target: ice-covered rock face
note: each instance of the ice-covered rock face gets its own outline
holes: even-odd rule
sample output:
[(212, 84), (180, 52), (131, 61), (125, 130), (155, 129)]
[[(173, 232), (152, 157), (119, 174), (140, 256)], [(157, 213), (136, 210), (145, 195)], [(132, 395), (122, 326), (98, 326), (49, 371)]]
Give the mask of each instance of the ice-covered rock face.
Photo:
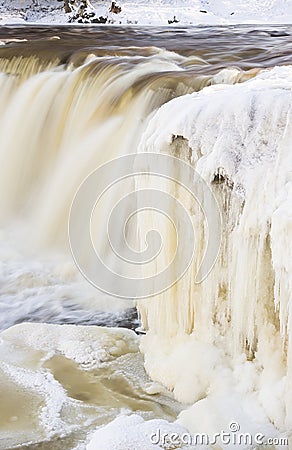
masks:
[[(292, 95), (292, 68), (288, 66), (263, 72), (252, 80), (232, 86), (223, 85), (208, 87), (197, 93), (177, 98), (161, 107), (148, 125), (140, 145), (141, 151), (170, 153), (189, 160), (214, 191), (222, 213), (222, 239), (220, 255), (210, 275), (200, 284), (194, 284), (196, 271), (206, 244), (206, 233), (196, 207), (190, 210), (198, 242), (194, 260), (186, 276), (170, 290), (156, 298), (141, 302), (139, 307), (147, 334), (143, 339), (142, 347), (146, 358), (146, 367), (151, 376), (173, 390), (177, 398), (183, 401), (197, 402), (190, 412), (181, 416), (182, 423), (196, 431), (206, 427), (213, 433), (220, 423), (226, 429), (233, 418), (245, 427), (255, 416), (260, 423), (271, 421), (282, 430), (290, 429), (292, 401), (291, 396), (291, 318), (289, 304), (292, 292), (291, 279), (291, 212), (292, 126), (291, 117)], [(149, 217), (148, 229), (155, 228), (155, 215)], [(163, 252), (171, 251), (166, 242)], [(181, 242), (181, 252), (187, 243)], [(211, 419), (204, 422), (206, 415)]]
[(71, 449), (79, 442), (86, 443), (87, 435), (99, 426), (112, 420), (120, 414), (129, 414), (134, 411), (146, 419), (163, 418), (174, 419), (180, 408), (170, 397), (161, 393), (163, 388), (149, 380), (143, 368), (143, 361), (138, 351), (139, 341), (135, 333), (129, 330), (98, 327), (87, 327), (68, 325), (22, 324), (11, 328), (1, 334), (0, 348), (1, 402), (0, 425), (1, 448), (8, 448), (18, 444), (43, 442), (48, 441), (42, 448)]

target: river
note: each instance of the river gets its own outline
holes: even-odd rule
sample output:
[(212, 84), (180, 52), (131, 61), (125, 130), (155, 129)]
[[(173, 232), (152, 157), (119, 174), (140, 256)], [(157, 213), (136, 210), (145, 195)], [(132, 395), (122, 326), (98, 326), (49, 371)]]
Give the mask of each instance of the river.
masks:
[[(122, 415), (136, 413), (146, 420), (158, 419), (173, 422), (181, 411), (179, 425), (192, 432), (203, 431), (214, 433), (236, 418), (243, 429), (253, 434), (260, 430), (267, 436), (286, 435), (291, 429), (291, 395), (283, 398), (289, 390), (290, 371), (288, 299), (290, 295), (288, 242), (290, 230), (285, 213), (290, 161), (287, 149), (290, 125), (292, 26), (148, 27), (34, 26), (1, 26), (0, 31), (0, 221), (1, 285), (0, 289), (1, 373), (0, 449), (85, 449), (92, 431)], [(222, 243), (217, 263), (207, 279), (197, 287), (193, 282), (199, 262), (192, 262), (180, 284), (149, 300), (139, 300), (137, 314), (134, 294), (116, 296), (112, 278), (108, 280), (106, 293), (95, 288), (80, 275), (71, 256), (68, 235), (68, 219), (73, 199), (80, 185), (92, 171), (114, 159), (143, 152), (154, 152), (177, 156), (197, 167), (201, 176), (215, 186), (215, 195), (222, 213)], [(93, 240), (110, 267), (111, 261), (105, 241), (109, 215), (118, 195), (127, 195), (133, 186), (125, 179), (103, 202), (95, 216)], [(79, 247), (84, 251), (82, 220), (85, 213), (81, 201), (75, 222), (80, 238)], [(171, 233), (165, 224), (148, 216), (140, 221), (140, 231), (161, 225)], [(172, 195), (186, 202), (185, 207), (195, 218), (201, 213), (176, 189)], [(205, 242), (205, 228), (193, 218), (193, 224), (200, 242)], [(159, 272), (160, 262), (171, 261), (171, 242), (153, 270)], [(163, 191), (162, 183), (146, 180), (147, 185)], [(126, 443), (120, 449), (138, 450), (137, 444)], [(147, 332), (139, 351), (141, 327)], [(117, 448), (103, 442), (96, 450)], [(135, 242), (136, 221), (129, 232)], [(190, 241), (184, 236), (182, 256)], [(114, 262), (111, 271), (119, 271), (120, 263)], [(258, 424), (248, 427), (255, 416)], [(200, 408), (191, 412), (191, 404)], [(213, 419), (205, 419), (215, 410)], [(271, 181), (264, 185), (266, 175)], [(239, 374), (244, 373), (245, 385)]]

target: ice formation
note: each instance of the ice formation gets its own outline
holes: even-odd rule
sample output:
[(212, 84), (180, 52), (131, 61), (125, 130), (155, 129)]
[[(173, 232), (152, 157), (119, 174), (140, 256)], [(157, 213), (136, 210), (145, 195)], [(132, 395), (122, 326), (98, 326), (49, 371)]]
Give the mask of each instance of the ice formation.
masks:
[[(223, 224), (223, 231), (220, 255), (210, 275), (200, 284), (194, 284), (195, 272), (205, 245), (206, 235), (196, 209), (191, 211), (197, 235), (201, 239), (192, 265), (186, 276), (173, 288), (160, 296), (140, 302), (139, 308), (144, 326), (147, 331), (142, 343), (147, 369), (153, 379), (161, 382), (174, 392), (177, 399), (195, 404), (180, 416), (180, 422), (194, 432), (204, 429), (211, 433), (227, 427), (232, 420), (237, 420), (242, 429), (274, 434), (272, 423), (282, 432), (291, 430), (292, 410), (291, 388), (292, 372), (291, 313), (289, 303), (291, 299), (291, 247), (292, 165), (291, 144), (292, 68), (287, 66), (261, 72), (252, 80), (231, 86), (220, 85), (208, 87), (199, 92), (175, 99), (162, 106), (150, 121), (140, 144), (140, 151), (171, 153), (189, 159), (201, 176), (212, 186), (221, 208)], [(155, 228), (155, 218), (153, 213), (149, 218), (148, 228)], [(164, 252), (172, 251), (165, 243)], [(188, 242), (181, 242), (181, 252)]]

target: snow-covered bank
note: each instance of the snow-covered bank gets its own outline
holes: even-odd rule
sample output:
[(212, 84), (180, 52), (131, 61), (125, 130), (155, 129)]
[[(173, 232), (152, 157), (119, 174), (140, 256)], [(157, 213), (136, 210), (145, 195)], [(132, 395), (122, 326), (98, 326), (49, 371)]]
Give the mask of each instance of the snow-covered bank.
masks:
[[(187, 25), (220, 25), (244, 23), (250, 24), (269, 23), (292, 23), (292, 0), (249, 0), (243, 1), (237, 0), (153, 0), (146, 2), (142, 0), (129, 1), (125, 0), (120, 0), (116, 2), (122, 9), (118, 14), (110, 12), (111, 1), (107, 0), (91, 1), (97, 17), (106, 17), (109, 24), (122, 25), (136, 24), (143, 25), (167, 25), (174, 20), (174, 24)], [(70, 15), (64, 13), (63, 2), (56, 0), (5, 0), (0, 3), (0, 23), (51, 23), (60, 24), (67, 23)]]

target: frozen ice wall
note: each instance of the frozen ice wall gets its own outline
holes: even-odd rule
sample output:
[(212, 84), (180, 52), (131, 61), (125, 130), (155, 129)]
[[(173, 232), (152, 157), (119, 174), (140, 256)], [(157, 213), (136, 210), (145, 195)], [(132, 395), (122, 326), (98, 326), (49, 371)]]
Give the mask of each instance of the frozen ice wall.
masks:
[[(188, 160), (212, 188), (218, 201), (222, 216), (222, 241), (219, 256), (209, 276), (201, 283), (195, 284), (196, 272), (207, 237), (202, 222), (197, 220), (198, 212), (193, 206), (190, 210), (199, 244), (193, 261), (185, 277), (168, 291), (153, 298), (142, 301), (139, 307), (144, 326), (148, 331), (142, 343), (147, 369), (153, 379), (161, 382), (173, 391), (179, 400), (195, 404), (180, 416), (181, 423), (193, 431), (207, 430), (211, 433), (228, 427), (228, 423), (236, 419), (243, 429), (256, 430), (271, 422), (282, 431), (290, 428), (292, 418), (291, 375), (291, 314), (289, 304), (291, 297), (291, 205), (291, 169), (292, 165), (291, 142), (292, 68), (288, 66), (260, 72), (254, 79), (241, 84), (210, 86), (199, 92), (177, 98), (162, 106), (149, 123), (140, 146), (141, 151), (169, 153)], [(155, 228), (155, 218), (152, 214), (149, 220)], [(182, 252), (188, 242), (179, 242)], [(166, 242), (163, 252), (171, 252)]]

